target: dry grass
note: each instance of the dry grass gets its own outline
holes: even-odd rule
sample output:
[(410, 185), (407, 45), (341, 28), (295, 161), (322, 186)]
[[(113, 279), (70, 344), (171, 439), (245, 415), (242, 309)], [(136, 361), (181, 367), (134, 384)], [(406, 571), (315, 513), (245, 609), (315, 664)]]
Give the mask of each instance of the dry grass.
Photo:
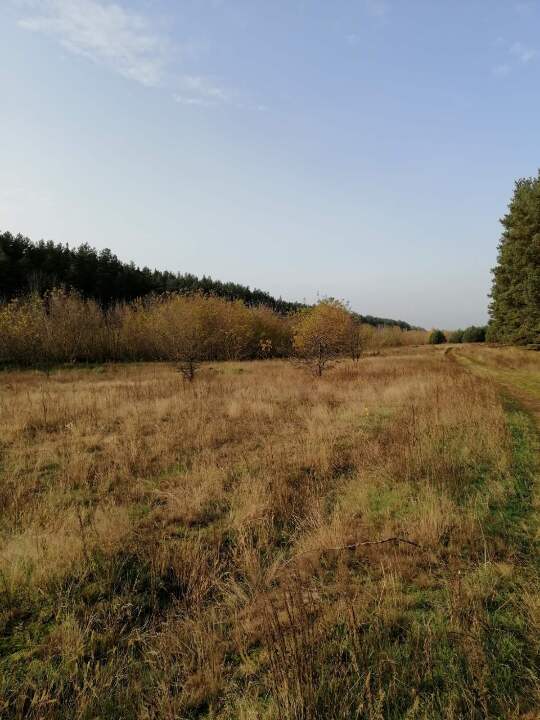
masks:
[[(520, 718), (534, 708), (536, 684), (534, 654), (538, 647), (538, 594), (530, 577), (528, 534), (510, 532), (503, 521), (516, 493), (515, 449), (531, 442), (526, 422), (519, 415), (511, 431), (494, 386), (469, 374), (430, 347), (343, 363), (318, 380), (282, 361), (216, 364), (204, 367), (194, 385), (185, 384), (175, 370), (163, 364), (116, 365), (51, 372), (4, 372), (0, 392), (0, 653), (0, 714), (8, 718), (217, 718), (307, 720), (318, 718)], [(529, 506), (523, 501), (511, 521), (520, 528)], [(364, 544), (390, 538), (407, 539), (416, 545), (395, 541)], [(530, 458), (524, 455), (523, 473), (529, 472)]]
[(495, 347), (487, 345), (463, 345), (452, 349), (457, 357), (476, 373), (482, 375), (490, 377), (503, 386), (507, 386), (521, 392), (521, 398), (528, 404), (534, 404), (533, 410), (537, 413), (540, 421), (540, 354), (536, 351), (513, 347)]

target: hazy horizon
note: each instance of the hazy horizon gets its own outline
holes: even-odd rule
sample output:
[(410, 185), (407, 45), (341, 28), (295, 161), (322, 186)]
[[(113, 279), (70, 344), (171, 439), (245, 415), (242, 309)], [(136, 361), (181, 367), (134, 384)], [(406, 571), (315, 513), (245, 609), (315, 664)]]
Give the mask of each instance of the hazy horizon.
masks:
[(0, 87), (4, 104), (0, 120), (3, 137), (0, 189), (0, 229), (64, 243), (109, 247), (123, 261), (245, 284), (291, 300), (313, 302), (318, 295), (344, 298), (359, 313), (402, 319), (416, 326), (452, 328), (485, 323), (491, 278), (503, 216), (516, 178), (537, 174), (539, 159), (540, 98), (535, 90), (540, 78), (540, 2), (400, 3), (395, 0), (318, 1), (282, 0), (270, 4), (257, 0), (142, 0), (112, 3), (103, 0), (6, 0), (0, 5), (0, 38), (5, 58), (0, 69)]

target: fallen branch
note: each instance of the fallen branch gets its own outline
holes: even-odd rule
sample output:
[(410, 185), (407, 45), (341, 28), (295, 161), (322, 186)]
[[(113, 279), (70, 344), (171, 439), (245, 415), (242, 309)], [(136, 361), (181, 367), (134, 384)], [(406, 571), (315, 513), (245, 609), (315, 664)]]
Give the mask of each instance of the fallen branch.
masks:
[(313, 548), (297, 554), (291, 557), (284, 563), (284, 567), (288, 565), (298, 558), (313, 552), (328, 552), (355, 549), (362, 546), (379, 545), (389, 543), (404, 543), (422, 549), (426, 549), (421, 545), (408, 539), (396, 536), (392, 536), (379, 540), (375, 540), (361, 541), (354, 543), (341, 546), (333, 547)]

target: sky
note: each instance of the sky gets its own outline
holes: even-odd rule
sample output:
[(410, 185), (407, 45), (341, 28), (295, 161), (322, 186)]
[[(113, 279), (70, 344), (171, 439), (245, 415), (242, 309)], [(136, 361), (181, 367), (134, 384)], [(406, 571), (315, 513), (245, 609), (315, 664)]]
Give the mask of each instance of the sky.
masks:
[(243, 283), (287, 299), (311, 302), (327, 295), (347, 300), (357, 312), (402, 319), (419, 326), (452, 328), (486, 322), (491, 267), (495, 264), (501, 224), (516, 178), (535, 175), (540, 165), (540, 0), (115, 0), (0, 0), (0, 229), (69, 244), (111, 248), (123, 261)]

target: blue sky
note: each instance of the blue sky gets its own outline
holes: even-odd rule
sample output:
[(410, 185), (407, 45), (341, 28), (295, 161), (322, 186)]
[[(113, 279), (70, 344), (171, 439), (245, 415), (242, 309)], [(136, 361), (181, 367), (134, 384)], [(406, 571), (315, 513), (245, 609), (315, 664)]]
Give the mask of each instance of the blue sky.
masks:
[(120, 258), (140, 264), (242, 282), (290, 299), (313, 301), (319, 294), (345, 298), (359, 312), (395, 317), (428, 327), (453, 327), (484, 322), (501, 218), (516, 178), (536, 174), (540, 161), (540, 1), (484, 0), (139, 0), (0, 0), (0, 91), (3, 103), (0, 115), (0, 227), (36, 238), (111, 248)]

